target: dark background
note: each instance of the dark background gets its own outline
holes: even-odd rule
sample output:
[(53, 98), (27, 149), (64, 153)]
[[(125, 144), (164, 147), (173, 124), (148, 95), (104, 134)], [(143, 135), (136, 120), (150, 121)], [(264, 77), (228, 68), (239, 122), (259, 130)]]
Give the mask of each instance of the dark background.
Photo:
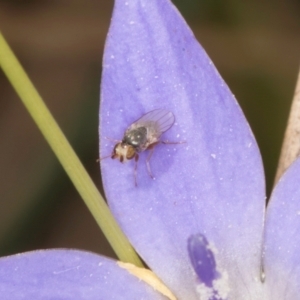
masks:
[[(266, 170), (268, 195), (272, 186), (282, 140), (299, 67), (300, 47), (300, 1), (281, 1), (253, 0), (244, 1), (232, 0), (175, 0), (176, 4), (192, 28), (195, 34), (212, 59), (240, 103), (259, 143)], [(102, 186), (97, 162), (98, 154), (98, 122), (99, 86), (104, 42), (111, 15), (113, 2), (106, 0), (14, 0), (0, 1), (0, 29), (19, 58), (24, 67), (98, 187)], [(84, 204), (39, 131), (0, 69), (0, 256), (29, 250), (59, 247), (84, 249), (112, 256), (111, 250)]]

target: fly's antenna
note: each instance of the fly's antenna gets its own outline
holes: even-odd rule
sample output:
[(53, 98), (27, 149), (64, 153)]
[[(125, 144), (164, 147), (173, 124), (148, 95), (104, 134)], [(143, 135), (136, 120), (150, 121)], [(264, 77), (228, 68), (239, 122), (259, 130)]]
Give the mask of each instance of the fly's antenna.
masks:
[(105, 136), (104, 138), (110, 141), (117, 143), (122, 142), (119, 140), (113, 139), (109, 137), (107, 137)]
[(97, 159), (96, 160), (97, 163), (101, 163), (99, 162), (101, 161), (110, 157), (111, 157), (111, 154)]

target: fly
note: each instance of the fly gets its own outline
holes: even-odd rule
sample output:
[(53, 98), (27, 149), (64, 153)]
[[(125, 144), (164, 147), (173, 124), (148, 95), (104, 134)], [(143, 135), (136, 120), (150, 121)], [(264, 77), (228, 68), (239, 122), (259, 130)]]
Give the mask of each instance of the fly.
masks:
[(145, 114), (129, 126), (125, 132), (122, 140), (116, 144), (112, 152), (111, 157), (113, 159), (117, 159), (121, 162), (125, 162), (134, 158), (135, 162), (134, 174), (135, 178), (135, 185), (137, 186), (136, 174), (137, 172), (137, 165), (139, 158), (139, 153), (149, 149), (150, 151), (146, 159), (146, 164), (148, 173), (151, 178), (154, 178), (151, 171), (150, 162), (155, 146), (160, 142), (167, 144), (177, 144), (177, 142), (174, 143), (166, 141), (159, 141), (162, 134), (172, 127), (175, 121), (175, 117), (173, 113), (164, 109), (156, 109)]

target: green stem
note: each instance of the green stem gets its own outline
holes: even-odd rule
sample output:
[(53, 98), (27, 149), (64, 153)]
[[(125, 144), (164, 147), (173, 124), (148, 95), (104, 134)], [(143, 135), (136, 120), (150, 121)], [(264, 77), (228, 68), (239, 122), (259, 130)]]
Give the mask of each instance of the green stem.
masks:
[(142, 263), (127, 239), (117, 224), (105, 202), (72, 148), (65, 137), (40, 96), (36, 90), (25, 72), (0, 32), (0, 65), (12, 85), (44, 136), (73, 183), (102, 230), (120, 260), (132, 263), (138, 266), (142, 266)]

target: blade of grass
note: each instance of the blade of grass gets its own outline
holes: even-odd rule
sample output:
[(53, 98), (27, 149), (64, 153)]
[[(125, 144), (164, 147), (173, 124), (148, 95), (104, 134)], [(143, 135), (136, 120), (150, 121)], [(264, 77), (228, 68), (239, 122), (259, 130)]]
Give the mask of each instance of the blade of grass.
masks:
[(17, 93), (38, 127), (41, 131), (71, 180), (108, 240), (119, 259), (125, 262), (129, 262), (141, 267), (143, 265), (136, 253), (123, 233), (117, 224), (105, 202), (64, 135), (29, 78), (0, 32), (0, 66)]

